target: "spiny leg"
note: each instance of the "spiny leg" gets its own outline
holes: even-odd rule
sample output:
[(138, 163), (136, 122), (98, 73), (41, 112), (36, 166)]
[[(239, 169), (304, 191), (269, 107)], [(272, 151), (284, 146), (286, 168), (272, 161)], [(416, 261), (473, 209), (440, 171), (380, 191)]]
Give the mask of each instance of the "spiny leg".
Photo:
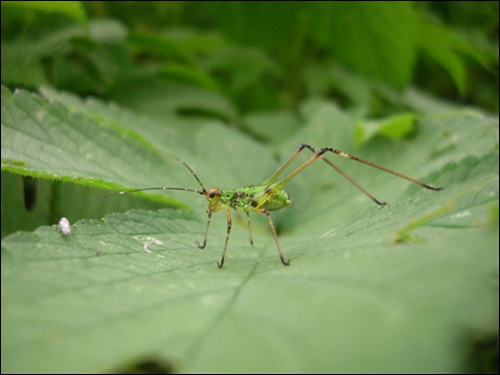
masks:
[(250, 216), (248, 211), (246, 211), (248, 227), (249, 231), (249, 236), (250, 244), (253, 245), (253, 241), (252, 230)]
[(206, 229), (204, 238), (202, 246), (197, 240), (198, 247), (201, 249), (204, 249), (206, 245), (208, 236), (211, 219), (213, 212), (214, 211), (209, 210), (208, 212), (208, 216)]
[[(387, 202), (382, 202), (377, 199), (365, 189), (360, 185), (349, 175), (340, 168), (335, 164), (328, 159), (324, 157), (320, 158), (332, 167), (340, 174), (359, 190), (372, 200), (372, 201), (381, 206), (383, 206), (387, 205)], [(302, 145), (304, 146), (311, 150), (313, 153), (318, 154), (318, 153), (312, 146), (308, 145)], [(350, 155), (349, 154), (342, 152), (343, 154), (348, 155)]]
[(306, 144), (301, 144), (299, 147), (282, 166), (267, 180), (261, 185), (265, 186), (269, 186), (275, 182), (276, 180), (293, 161), (300, 153), (305, 147), (307, 147), (312, 150), (311, 146), (310, 146)]
[(266, 214), (270, 225), (275, 242), (278, 250), (279, 256), (283, 265), (287, 266), (290, 265), (290, 261), (286, 261), (282, 250), (280, 245), (275, 227), (275, 226), (269, 211), (266, 209), (261, 209), (261, 212)]
[(228, 243), (230, 235), (232, 225), (232, 221), (229, 208), (226, 208), (227, 224), (227, 231), (224, 248), (221, 260), (222, 261), (218, 262), (218, 267), (219, 269), (223, 267), (224, 262), (226, 254), (227, 248)]
[[(294, 153), (276, 173), (269, 179), (263, 184), (272, 183), (266, 188), (265, 192), (271, 196), (273, 196), (278, 191), (282, 189), (287, 183), (301, 172), (311, 164), (319, 158), (321, 158), (324, 152), (323, 150), (321, 154), (315, 151), (312, 147), (306, 144), (302, 144)], [(294, 170), (285, 177), (277, 182), (273, 183), (274, 180), (284, 171), (299, 154), (304, 148), (307, 148), (315, 153), (315, 154)]]
[(284, 178), (270, 186), (267, 190), (280, 190), (287, 183), (298, 174), (316, 160), (320, 158), (332, 167), (357, 188), (377, 204), (383, 206), (388, 203), (379, 201), (358, 184), (355, 180), (327, 158), (322, 155), (326, 152), (331, 152), (343, 157), (368, 165), (407, 180), (420, 186), (431, 190), (438, 191), (444, 189), (443, 187), (433, 187), (403, 174), (369, 161), (331, 147), (323, 148), (317, 151), (311, 146), (307, 144), (302, 144), (287, 162), (266, 182), (275, 180), (280, 173), (282, 173), (304, 148), (307, 148), (314, 153), (314, 155)]
[[(327, 147), (320, 150), (325, 152), (328, 151), (349, 159), (365, 164), (407, 180), (420, 186), (426, 188), (430, 190), (438, 191), (445, 189), (442, 187), (434, 187), (426, 184), (420, 181), (388, 168), (379, 165), (375, 163), (350, 154), (331, 147)], [(324, 161), (331, 165), (334, 163), (325, 158), (323, 158)]]

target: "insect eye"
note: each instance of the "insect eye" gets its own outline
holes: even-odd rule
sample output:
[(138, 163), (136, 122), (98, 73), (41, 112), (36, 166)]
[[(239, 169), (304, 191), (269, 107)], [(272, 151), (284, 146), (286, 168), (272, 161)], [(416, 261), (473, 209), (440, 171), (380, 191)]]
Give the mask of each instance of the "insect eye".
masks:
[(208, 196), (212, 199), (219, 195), (220, 193), (218, 189), (210, 189)]

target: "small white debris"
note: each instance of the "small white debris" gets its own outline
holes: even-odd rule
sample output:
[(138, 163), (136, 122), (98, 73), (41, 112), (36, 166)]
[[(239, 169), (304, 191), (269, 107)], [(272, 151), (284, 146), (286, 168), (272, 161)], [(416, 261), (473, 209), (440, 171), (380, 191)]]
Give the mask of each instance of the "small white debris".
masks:
[(470, 216), (471, 214), (471, 212), (467, 210), (465, 211), (459, 212), (452, 215), (452, 219), (459, 219)]
[(144, 243), (143, 247), (143, 251), (147, 253), (151, 253), (152, 252), (149, 248), (149, 245), (154, 244), (163, 244), (162, 242), (154, 238), (147, 237), (145, 242)]
[(158, 245), (163, 245), (163, 242), (153, 237), (145, 236), (133, 236), (134, 239), (143, 243), (143, 252), (148, 253), (152, 253), (152, 250), (148, 247), (153, 244)]
[(71, 234), (71, 227), (70, 223), (68, 219), (64, 217), (62, 217), (59, 221), (59, 228), (62, 234), (66, 236), (70, 234)]

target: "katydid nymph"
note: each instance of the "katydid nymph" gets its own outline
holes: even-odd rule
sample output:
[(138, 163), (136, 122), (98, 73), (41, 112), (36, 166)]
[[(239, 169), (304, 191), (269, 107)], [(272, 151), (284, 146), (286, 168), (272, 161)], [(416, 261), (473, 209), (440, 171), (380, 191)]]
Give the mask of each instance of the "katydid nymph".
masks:
[[(424, 188), (435, 191), (443, 190), (443, 187), (434, 187), (395, 171), (372, 162), (331, 147), (322, 148), (318, 150), (307, 144), (301, 144), (285, 163), (268, 179), (259, 185), (254, 185), (240, 188), (225, 190), (214, 188), (207, 189), (196, 174), (187, 163), (180, 159), (173, 157), (185, 167), (194, 177), (202, 190), (179, 187), (154, 187), (128, 190), (93, 199), (92, 201), (116, 195), (128, 194), (142, 191), (161, 190), (171, 190), (197, 193), (204, 196), (207, 201), (207, 210), (208, 216), (204, 238), (202, 243), (197, 245), (201, 250), (206, 247), (212, 215), (216, 212), (225, 209), (227, 221), (227, 230), (221, 260), (217, 263), (219, 268), (223, 267), (225, 259), (232, 226), (231, 209), (246, 212), (250, 242), (253, 246), (252, 230), (249, 213), (255, 213), (266, 214), (281, 262), (286, 266), (290, 265), (290, 261), (286, 259), (282, 250), (271, 214), (271, 212), (287, 207), (291, 202), (289, 194), (283, 189), (285, 185), (316, 160), (321, 159), (333, 168), (377, 205), (384, 206), (388, 204), (377, 199), (361, 186), (351, 177), (324, 155), (328, 152), (365, 164), (409, 181)], [(278, 178), (290, 165), (304, 149), (310, 150), (313, 154), (310, 158), (283, 178)]]

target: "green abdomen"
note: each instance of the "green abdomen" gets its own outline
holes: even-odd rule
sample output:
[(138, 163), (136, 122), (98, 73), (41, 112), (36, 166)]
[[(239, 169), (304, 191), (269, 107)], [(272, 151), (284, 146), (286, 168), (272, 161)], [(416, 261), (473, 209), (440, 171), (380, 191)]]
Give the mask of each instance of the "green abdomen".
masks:
[(287, 206), (291, 203), (289, 195), (286, 191), (282, 190), (280, 190), (260, 207), (264, 208), (270, 211), (277, 210), (278, 210)]
[(262, 186), (249, 186), (241, 189), (227, 190), (221, 192), (221, 203), (236, 210), (254, 212), (260, 212), (261, 209), (266, 209), (270, 211), (277, 210), (288, 206), (291, 202), (288, 193), (283, 190), (279, 190), (275, 191), (271, 189), (267, 189)]

